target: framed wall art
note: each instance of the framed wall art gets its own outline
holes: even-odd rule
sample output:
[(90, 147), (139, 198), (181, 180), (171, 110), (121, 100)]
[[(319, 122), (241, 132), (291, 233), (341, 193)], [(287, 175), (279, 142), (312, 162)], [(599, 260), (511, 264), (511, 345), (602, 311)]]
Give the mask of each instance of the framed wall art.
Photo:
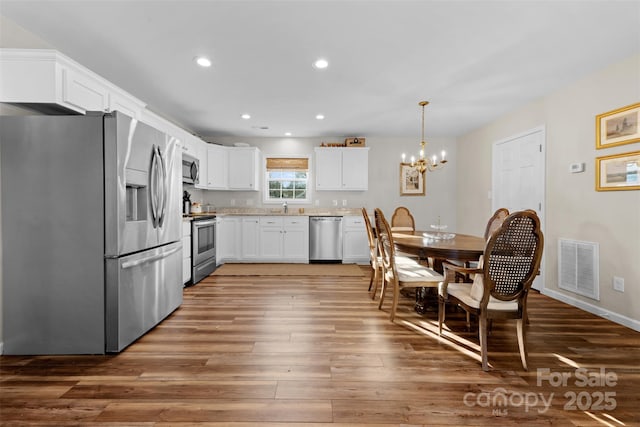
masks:
[(596, 158), (596, 191), (602, 191), (631, 190), (640, 190), (640, 151), (624, 153), (600, 157)]
[(421, 174), (418, 170), (409, 163), (400, 163), (400, 196), (425, 195), (425, 174)]
[(596, 148), (599, 149), (638, 142), (640, 142), (640, 103), (636, 103), (622, 108), (601, 114), (596, 116)]

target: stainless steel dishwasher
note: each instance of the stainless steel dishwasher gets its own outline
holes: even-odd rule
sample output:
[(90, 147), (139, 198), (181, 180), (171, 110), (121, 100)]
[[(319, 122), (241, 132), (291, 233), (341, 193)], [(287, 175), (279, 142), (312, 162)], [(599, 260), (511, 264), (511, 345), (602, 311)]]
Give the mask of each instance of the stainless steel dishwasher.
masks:
[(309, 216), (309, 234), (309, 262), (341, 263), (343, 254), (342, 241), (343, 232), (342, 229), (342, 216)]

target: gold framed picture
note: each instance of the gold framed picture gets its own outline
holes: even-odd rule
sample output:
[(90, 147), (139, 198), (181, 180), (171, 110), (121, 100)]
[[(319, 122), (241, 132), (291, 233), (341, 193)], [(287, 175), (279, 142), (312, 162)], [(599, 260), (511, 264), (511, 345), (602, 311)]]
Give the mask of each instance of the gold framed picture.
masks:
[(600, 157), (596, 158), (596, 191), (602, 191), (633, 190), (640, 190), (640, 151), (632, 152)]
[(409, 163), (400, 163), (400, 196), (416, 196), (425, 195), (425, 176)]
[(638, 142), (640, 141), (640, 103), (636, 103), (622, 108), (601, 114), (596, 116), (596, 148), (599, 149)]

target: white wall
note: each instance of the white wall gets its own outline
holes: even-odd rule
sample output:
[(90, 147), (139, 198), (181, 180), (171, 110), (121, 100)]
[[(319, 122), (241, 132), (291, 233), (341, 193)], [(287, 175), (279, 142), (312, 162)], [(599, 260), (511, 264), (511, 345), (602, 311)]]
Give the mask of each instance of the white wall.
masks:
[[(436, 222), (438, 217), (454, 231), (456, 227), (456, 144), (453, 138), (430, 138), (426, 153), (439, 153), (445, 149), (449, 160), (445, 168), (439, 171), (426, 173), (426, 196), (399, 196), (399, 168), (402, 152), (416, 154), (419, 150), (419, 136), (415, 138), (383, 138), (367, 137), (366, 144), (369, 148), (369, 191), (312, 191), (312, 204), (299, 206), (311, 208), (316, 206), (314, 201), (319, 200), (319, 207), (332, 208), (335, 199), (342, 208), (342, 200), (347, 200), (347, 207), (366, 207), (369, 211), (379, 206), (389, 218), (397, 206), (407, 206), (415, 216), (417, 228), (425, 229)], [(299, 155), (309, 156), (311, 169), (314, 161), (314, 147), (319, 147), (322, 142), (329, 139), (315, 138), (243, 138), (225, 137), (223, 138), (206, 138), (207, 140), (225, 145), (231, 145), (235, 142), (246, 142), (253, 146), (259, 147), (264, 157), (271, 155)], [(231, 200), (235, 200), (235, 207), (263, 207), (262, 192), (243, 192), (203, 191), (201, 197), (203, 202), (208, 202), (217, 207), (231, 207)]]
[[(546, 266), (545, 293), (640, 330), (640, 220), (640, 191), (595, 192), (595, 157), (640, 150), (640, 143), (599, 150), (595, 149), (595, 116), (640, 101), (640, 56), (634, 56), (591, 75), (505, 116), (487, 126), (459, 138), (457, 199), (458, 205), (457, 219), (459, 231), (477, 234), (482, 231), (486, 222), (482, 216), (470, 213), (479, 211), (486, 215), (491, 212), (491, 201), (486, 196), (491, 187), (491, 151), (493, 143), (540, 125), (546, 125), (546, 227), (544, 255)], [(600, 302), (561, 290), (557, 284), (557, 246), (559, 237), (600, 243)], [(612, 290), (612, 279), (614, 275), (625, 278), (625, 293)], [(575, 162), (586, 162), (586, 173), (574, 174), (569, 173), (569, 165)]]

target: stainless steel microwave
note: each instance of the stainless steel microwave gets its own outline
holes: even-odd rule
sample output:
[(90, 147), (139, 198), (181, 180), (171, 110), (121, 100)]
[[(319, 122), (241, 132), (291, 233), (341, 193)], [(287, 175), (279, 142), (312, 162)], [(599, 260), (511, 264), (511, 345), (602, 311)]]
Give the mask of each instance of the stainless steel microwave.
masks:
[(187, 154), (183, 154), (182, 159), (182, 179), (183, 183), (193, 184), (194, 185), (199, 183), (199, 160)]

